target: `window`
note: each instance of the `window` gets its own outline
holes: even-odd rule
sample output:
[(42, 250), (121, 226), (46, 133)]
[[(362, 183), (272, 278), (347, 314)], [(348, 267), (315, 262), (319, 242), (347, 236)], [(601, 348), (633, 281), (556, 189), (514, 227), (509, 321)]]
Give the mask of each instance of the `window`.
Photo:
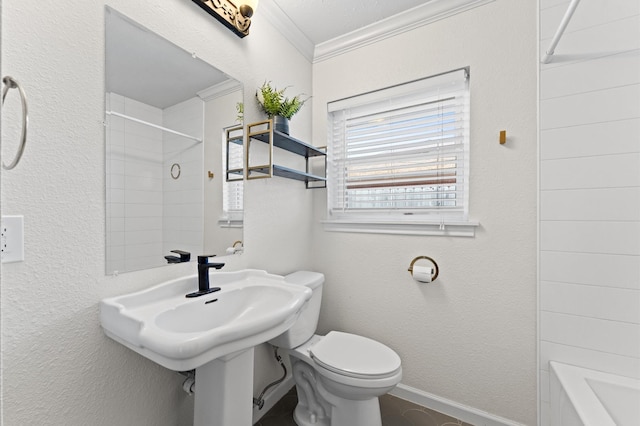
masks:
[(326, 223), (329, 230), (369, 231), (403, 233), (440, 233), (447, 227), (468, 225), (469, 113), (469, 69), (462, 69), (342, 100), (328, 104), (329, 119), (328, 194), (329, 219)]
[[(222, 182), (223, 214), (218, 223), (223, 227), (241, 227), (243, 220), (243, 185), (242, 174), (238, 179), (232, 180), (226, 177)], [(242, 140), (243, 130), (242, 125), (229, 128), (223, 129), (222, 146), (222, 159), (223, 161), (222, 170), (227, 170), (231, 169), (238, 170), (242, 170), (244, 166), (243, 161), (244, 156)], [(240, 139), (240, 143), (226, 143), (228, 138), (235, 139)], [(230, 150), (227, 153), (227, 144)], [(227, 160), (230, 166), (227, 169)]]

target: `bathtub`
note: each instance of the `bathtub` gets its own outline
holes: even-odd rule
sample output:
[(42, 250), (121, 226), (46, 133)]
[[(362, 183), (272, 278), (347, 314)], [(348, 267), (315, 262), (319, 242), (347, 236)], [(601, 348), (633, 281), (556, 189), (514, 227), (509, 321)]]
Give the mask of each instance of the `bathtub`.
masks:
[(640, 426), (640, 380), (615, 375), (551, 361), (550, 388), (550, 426)]

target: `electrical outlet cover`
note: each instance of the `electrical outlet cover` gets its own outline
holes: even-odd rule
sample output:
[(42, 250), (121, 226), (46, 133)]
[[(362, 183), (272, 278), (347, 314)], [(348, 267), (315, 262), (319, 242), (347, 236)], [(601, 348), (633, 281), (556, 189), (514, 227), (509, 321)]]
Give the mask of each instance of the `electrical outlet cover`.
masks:
[(1, 252), (1, 259), (2, 263), (19, 262), (24, 260), (24, 239), (23, 216), (19, 215), (12, 216), (2, 216), (0, 227), (1, 235), (1, 242), (0, 246)]

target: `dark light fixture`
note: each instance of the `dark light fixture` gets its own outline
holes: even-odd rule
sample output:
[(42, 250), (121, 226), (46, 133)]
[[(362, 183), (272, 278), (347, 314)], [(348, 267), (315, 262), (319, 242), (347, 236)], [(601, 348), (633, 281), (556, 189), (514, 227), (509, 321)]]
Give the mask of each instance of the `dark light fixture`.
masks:
[[(258, 0), (192, 0), (204, 10), (223, 24), (238, 36), (242, 38), (249, 34), (249, 28), (251, 24), (251, 19), (257, 6)], [(240, 4), (237, 7), (236, 3)]]

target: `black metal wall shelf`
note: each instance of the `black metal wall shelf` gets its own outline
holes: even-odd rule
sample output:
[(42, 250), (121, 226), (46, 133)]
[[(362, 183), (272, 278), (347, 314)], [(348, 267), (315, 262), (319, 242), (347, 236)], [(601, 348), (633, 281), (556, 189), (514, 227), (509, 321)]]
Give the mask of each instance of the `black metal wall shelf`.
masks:
[(231, 144), (236, 145), (243, 146), (244, 140), (243, 125), (232, 127), (226, 129), (226, 170), (225, 177), (227, 182), (243, 180), (244, 176), (244, 168), (229, 168), (230, 160), (230, 153), (232, 148)]
[[(319, 176), (314, 175), (286, 167), (273, 164), (272, 167), (272, 175), (296, 180), (302, 181), (306, 183), (313, 182), (326, 182), (326, 178)], [(266, 167), (254, 167), (252, 172), (261, 173), (265, 175), (269, 173), (269, 169), (267, 165)], [(269, 177), (268, 175), (263, 177)]]
[[(324, 156), (326, 155), (324, 151), (274, 129), (273, 132), (273, 146), (279, 148), (284, 149), (290, 152), (306, 157)], [(269, 133), (260, 133), (258, 134), (251, 135), (252, 138), (266, 143), (270, 143), (269, 138)]]
[[(247, 179), (251, 179), (268, 178), (273, 176), (277, 176), (305, 182), (306, 188), (326, 188), (326, 154), (325, 150), (313, 146), (274, 129), (272, 120), (266, 120), (247, 125), (247, 140), (246, 161)], [(298, 170), (273, 163), (273, 147), (287, 151), (305, 158), (305, 171)], [(252, 140), (263, 142), (270, 146), (269, 159), (269, 164), (254, 166), (250, 166), (249, 155)], [(324, 164), (325, 176), (318, 176), (310, 173), (309, 158), (324, 158)], [(315, 185), (320, 182), (323, 185)]]

